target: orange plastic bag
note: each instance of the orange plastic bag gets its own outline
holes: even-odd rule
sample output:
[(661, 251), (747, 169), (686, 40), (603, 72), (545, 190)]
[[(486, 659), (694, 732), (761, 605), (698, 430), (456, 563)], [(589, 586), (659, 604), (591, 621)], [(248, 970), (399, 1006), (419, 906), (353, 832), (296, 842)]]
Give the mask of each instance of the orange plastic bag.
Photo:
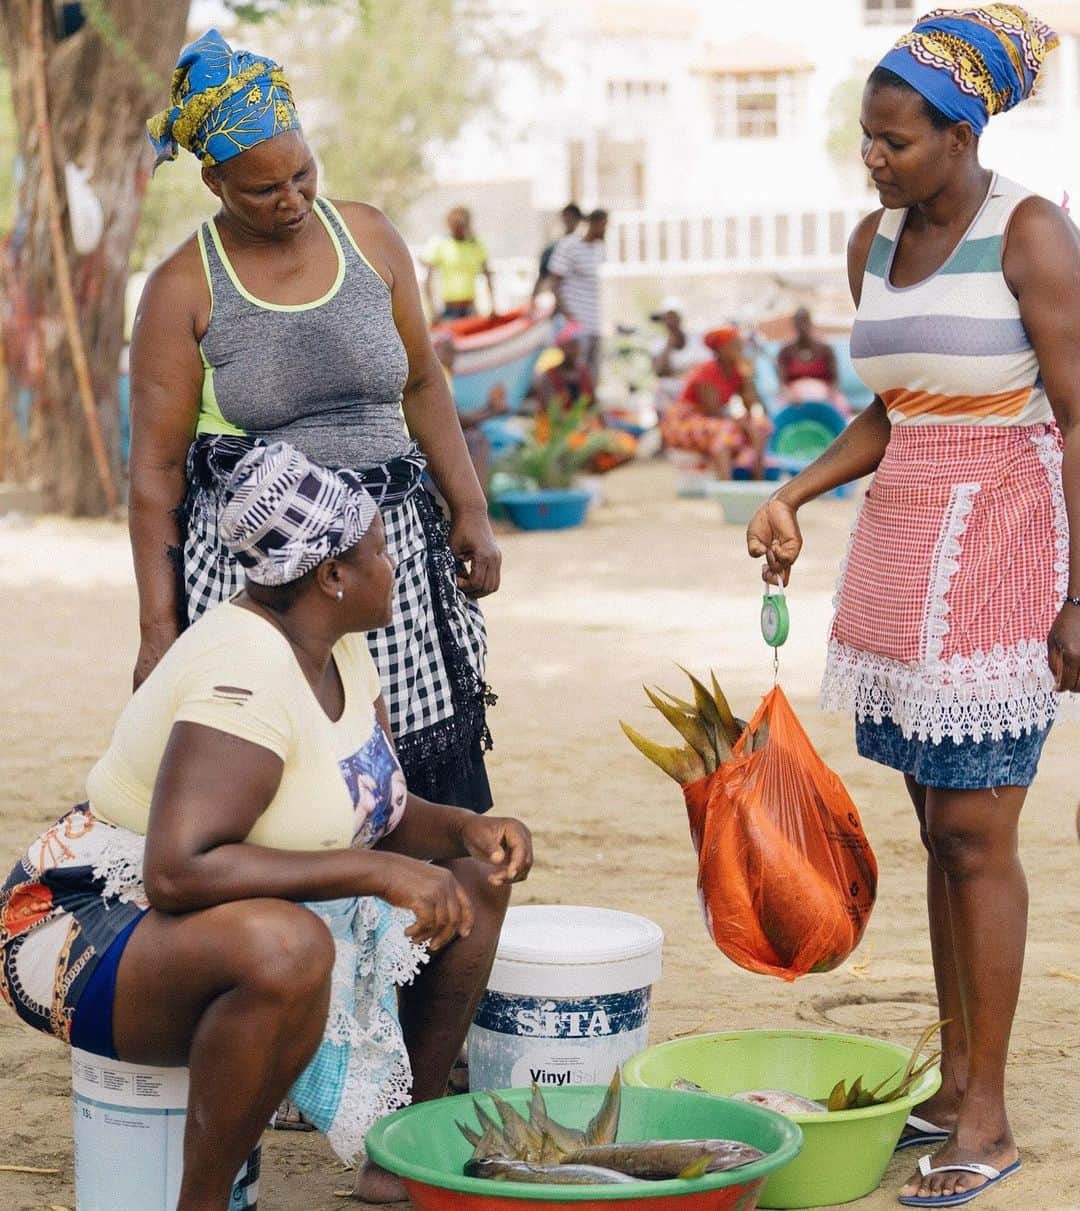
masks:
[[(831, 970), (843, 962), (859, 943), (875, 901), (878, 866), (854, 804), (836, 774), (823, 763), (797, 719), (783, 691), (777, 685), (765, 698), (734, 749), (734, 757), (708, 776), (683, 787), (691, 834), (699, 858), (698, 887), (705, 921), (717, 946), (740, 967), (791, 981), (807, 973)], [(765, 743), (752, 752), (752, 743), (766, 726)]]

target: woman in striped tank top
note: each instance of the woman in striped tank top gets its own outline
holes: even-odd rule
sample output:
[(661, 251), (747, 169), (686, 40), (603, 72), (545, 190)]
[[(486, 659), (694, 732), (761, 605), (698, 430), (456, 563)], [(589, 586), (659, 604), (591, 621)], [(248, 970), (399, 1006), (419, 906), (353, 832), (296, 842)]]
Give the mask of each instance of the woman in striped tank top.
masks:
[(928, 854), (928, 906), (942, 1033), (942, 1085), (901, 1139), (898, 1147), (940, 1144), (900, 1194), (906, 1205), (933, 1207), (966, 1203), (1020, 1166), (1004, 1100), (1004, 1068), (1024, 957), (1027, 889), (1017, 855), (1018, 819), (1049, 727), (1080, 686), (1080, 238), (1062, 209), (979, 165), (978, 140), (988, 118), (1029, 96), (1055, 34), (1014, 4), (992, 4), (980, 9), (934, 11), (898, 42), (869, 77), (862, 104), (863, 157), (884, 206), (857, 226), (849, 244), (849, 279), (858, 310), (851, 341), (854, 364), (877, 398), (815, 464), (778, 490), (748, 526), (748, 551), (767, 560), (766, 577), (787, 577), (801, 547), (798, 507), (843, 483), (875, 471), (855, 527), (838, 590), (822, 696), (825, 707), (853, 710), (860, 754), (903, 772)]

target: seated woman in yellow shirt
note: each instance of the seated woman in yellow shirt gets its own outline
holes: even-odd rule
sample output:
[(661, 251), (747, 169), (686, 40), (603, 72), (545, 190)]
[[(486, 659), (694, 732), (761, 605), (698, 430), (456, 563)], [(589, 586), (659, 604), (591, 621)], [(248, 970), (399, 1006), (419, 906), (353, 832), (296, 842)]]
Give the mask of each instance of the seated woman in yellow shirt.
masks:
[[(470, 211), (463, 207), (455, 207), (446, 216), (448, 235), (433, 238), (421, 256), (421, 262), (426, 268), (424, 288), (433, 322), (446, 321), (476, 314), (476, 282), (480, 274), (484, 276), (488, 288), (491, 315), (496, 313), (492, 271), (487, 264), (487, 248), (473, 233)], [(437, 273), (441, 307), (436, 304), (434, 280)]]
[[(425, 802), (408, 793), (389, 738), (388, 719), (363, 633), (390, 618), (394, 572), (375, 500), (354, 480), (311, 463), (291, 445), (255, 447), (241, 460), (226, 490), (218, 525), (224, 545), (246, 570), (245, 591), (207, 613), (177, 640), (121, 713), (110, 746), (87, 778), (88, 799), (33, 842), (0, 890), (0, 992), (25, 1022), (87, 1051), (140, 1064), (189, 1066), (190, 1088), (179, 1211), (225, 1206), (235, 1177), (285, 1093), (350, 1161), (374, 1119), (409, 1101), (441, 1095), (490, 970), (511, 883), (525, 877), (532, 861), (528, 830), (519, 823)], [(355, 1193), (374, 1202), (405, 1197), (397, 1178), (369, 1164), (360, 1170)], [(395, 985), (412, 980), (401, 992), (399, 1021)]]

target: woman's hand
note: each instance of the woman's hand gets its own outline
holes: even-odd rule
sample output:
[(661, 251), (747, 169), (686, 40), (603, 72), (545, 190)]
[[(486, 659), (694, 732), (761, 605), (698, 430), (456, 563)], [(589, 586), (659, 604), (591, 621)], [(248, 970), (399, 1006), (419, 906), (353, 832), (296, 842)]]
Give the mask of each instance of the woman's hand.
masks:
[(1061, 608), (1051, 629), (1048, 640), (1048, 656), (1050, 668), (1054, 675), (1056, 689), (1065, 692), (1080, 692), (1080, 606), (1065, 602)]
[(465, 565), (465, 574), (458, 577), (458, 586), (467, 597), (478, 598), (494, 593), (499, 588), (501, 572), (501, 553), (495, 539), (485, 506), (483, 510), (472, 510), (455, 514), (451, 524), (449, 542), (454, 555)]
[(461, 838), (468, 855), (496, 867), (488, 877), (488, 882), (495, 886), (523, 881), (528, 875), (533, 859), (531, 834), (527, 827), (516, 819), (471, 815), (461, 828)]
[(754, 558), (766, 557), (766, 567), (762, 572), (763, 579), (769, 582), (779, 577), (785, 586), (788, 582), (791, 568), (801, 551), (802, 538), (796, 517), (796, 509), (774, 496), (756, 511), (747, 528), (747, 545), (750, 556)]
[(473, 910), (465, 891), (450, 871), (444, 867), (385, 851), (379, 857), (385, 864), (379, 896), (393, 906), (412, 911), (417, 920), (404, 931), (415, 944), (427, 943), (430, 950), (436, 951), (446, 946), (455, 936), (468, 937), (473, 927)]

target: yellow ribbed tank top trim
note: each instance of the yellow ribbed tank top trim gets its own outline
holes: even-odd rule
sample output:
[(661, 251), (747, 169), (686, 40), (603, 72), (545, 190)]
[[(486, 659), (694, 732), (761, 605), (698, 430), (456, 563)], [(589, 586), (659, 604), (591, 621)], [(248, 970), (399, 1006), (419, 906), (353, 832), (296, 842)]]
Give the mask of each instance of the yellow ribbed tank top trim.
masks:
[[(200, 406), (195, 429), (196, 435), (207, 434), (221, 434), (235, 436), (245, 436), (245, 432), (225, 419), (218, 404), (214, 384), (214, 369), (207, 360), (200, 341), (199, 352), (203, 368), (203, 378), (200, 399)], [(213, 314), (214, 301), (212, 281), (202, 226), (196, 234), (211, 301), (210, 318)]]

